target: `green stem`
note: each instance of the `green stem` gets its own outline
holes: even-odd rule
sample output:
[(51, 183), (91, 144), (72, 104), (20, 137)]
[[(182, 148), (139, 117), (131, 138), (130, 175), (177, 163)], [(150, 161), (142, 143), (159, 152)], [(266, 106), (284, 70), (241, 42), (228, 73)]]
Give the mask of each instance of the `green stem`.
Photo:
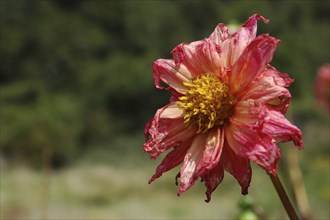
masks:
[(298, 216), (292, 205), (292, 204), (289, 199), (281, 182), (278, 176), (277, 175), (275, 176), (271, 174), (269, 174), (269, 175), (274, 186), (277, 192), (284, 207), (290, 219), (291, 220), (299, 220)]

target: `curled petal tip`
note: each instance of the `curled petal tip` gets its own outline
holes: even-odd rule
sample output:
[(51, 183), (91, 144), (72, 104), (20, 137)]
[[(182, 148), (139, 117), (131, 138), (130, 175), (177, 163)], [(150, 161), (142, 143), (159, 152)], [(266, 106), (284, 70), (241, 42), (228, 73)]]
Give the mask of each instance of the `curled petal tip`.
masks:
[(258, 14), (255, 14), (250, 17), (253, 17), (258, 20), (260, 19), (261, 20), (265, 23), (267, 23), (265, 24), (269, 23), (269, 20), (262, 16)]
[(269, 24), (269, 20), (258, 14), (253, 14), (255, 15), (250, 16), (248, 20), (243, 24), (243, 27), (255, 26), (257, 22), (257, 20), (261, 20), (265, 23), (267, 24), (268, 22)]
[(269, 20), (262, 16), (258, 14), (256, 14), (257, 19), (259, 19), (263, 21), (264, 23), (268, 24), (270, 20)]
[(245, 196), (246, 195), (248, 194), (248, 189), (242, 189), (241, 194)]

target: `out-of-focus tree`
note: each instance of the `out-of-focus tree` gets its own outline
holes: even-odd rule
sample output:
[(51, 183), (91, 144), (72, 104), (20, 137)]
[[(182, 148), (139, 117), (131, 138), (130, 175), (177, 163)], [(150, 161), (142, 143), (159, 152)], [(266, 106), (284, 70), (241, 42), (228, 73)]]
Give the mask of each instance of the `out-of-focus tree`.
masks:
[[(260, 24), (258, 28), (263, 32), (268, 32), (282, 40), (273, 61), (280, 71), (287, 72), (297, 80), (290, 89), (301, 112), (310, 110), (312, 101), (312, 83), (316, 67), (329, 60), (329, 1), (142, 1), (85, 1), (81, 0), (67, 1), (55, 1), (1, 0), (0, 19), (1, 35), (0, 41), (1, 131), (1, 152), (8, 158), (23, 158), (37, 163), (44, 148), (52, 148), (54, 164), (66, 164), (85, 150), (97, 146), (105, 146), (112, 150), (116, 137), (142, 132), (145, 122), (152, 116), (154, 109), (163, 105), (169, 97), (161, 92), (155, 93), (152, 83), (152, 61), (160, 57), (170, 58), (170, 50), (179, 43), (208, 37), (218, 22), (231, 23), (241, 23), (254, 13), (258, 13), (271, 20), (271, 25)], [(136, 149), (142, 143), (136, 143)]]

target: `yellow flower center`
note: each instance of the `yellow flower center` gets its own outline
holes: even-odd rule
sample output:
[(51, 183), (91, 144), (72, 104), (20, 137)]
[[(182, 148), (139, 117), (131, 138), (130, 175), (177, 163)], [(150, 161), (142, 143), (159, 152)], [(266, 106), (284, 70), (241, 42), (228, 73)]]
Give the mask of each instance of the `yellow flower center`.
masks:
[(183, 109), (185, 111), (184, 116), (184, 122), (198, 127), (198, 133), (207, 131), (215, 126), (222, 126), (227, 118), (230, 114), (234, 101), (233, 97), (229, 94), (228, 89), (228, 85), (220, 81), (220, 79), (212, 74), (203, 74), (192, 81), (182, 83), (188, 88), (182, 91), (185, 95), (179, 97), (179, 101), (176, 102), (179, 108)]

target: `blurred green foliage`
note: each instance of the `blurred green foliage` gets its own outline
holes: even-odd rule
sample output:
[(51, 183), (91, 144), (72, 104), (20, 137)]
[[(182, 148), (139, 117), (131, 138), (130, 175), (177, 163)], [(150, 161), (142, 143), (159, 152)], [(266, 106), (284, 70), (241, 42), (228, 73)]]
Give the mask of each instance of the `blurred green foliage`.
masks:
[[(47, 1), (1, 0), (1, 52), (0, 56), (1, 80), (1, 152), (6, 158), (27, 160), (38, 166), (44, 149), (51, 149), (53, 153), (53, 164), (58, 166), (66, 164), (93, 148), (108, 148), (117, 152), (114, 146), (118, 138), (125, 139), (128, 135), (143, 134), (144, 125), (153, 115), (156, 109), (165, 104), (169, 96), (164, 92), (156, 92), (152, 84), (152, 62), (158, 58), (170, 58), (170, 51), (181, 42), (189, 42), (207, 37), (213, 30), (217, 23), (241, 23), (254, 13), (259, 13), (272, 21), (267, 25), (259, 23), (259, 33), (267, 33), (282, 40), (272, 63), (278, 70), (289, 73), (296, 81), (290, 88), (293, 95), (294, 111), (293, 116), (301, 126), (306, 118), (321, 117), (319, 111), (315, 110), (313, 96), (313, 83), (316, 71), (320, 65), (329, 61), (329, 1), (159, 1), (96, 1), (70, 0)], [(122, 146), (127, 153), (133, 148), (140, 148), (142, 142)]]

